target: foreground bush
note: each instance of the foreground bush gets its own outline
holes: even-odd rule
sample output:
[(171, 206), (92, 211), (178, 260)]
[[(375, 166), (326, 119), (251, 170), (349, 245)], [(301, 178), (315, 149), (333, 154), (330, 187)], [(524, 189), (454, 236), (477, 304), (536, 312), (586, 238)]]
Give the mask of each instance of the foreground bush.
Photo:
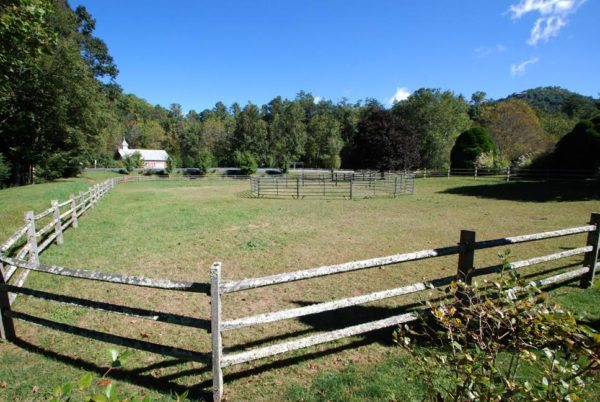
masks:
[[(412, 374), (424, 384), (428, 398), (435, 400), (467, 401), (515, 400), (574, 401), (584, 398), (586, 390), (600, 364), (600, 336), (589, 328), (578, 324), (572, 314), (556, 306), (546, 306), (543, 293), (532, 284), (525, 285), (507, 263), (501, 276), (495, 282), (470, 286), (460, 282), (454, 283), (446, 290), (450, 298), (436, 304), (429, 304), (430, 317), (418, 326), (405, 326), (394, 333), (395, 341), (409, 351), (412, 357)], [(416, 341), (424, 342), (430, 347), (432, 343), (438, 347), (415, 348)]]

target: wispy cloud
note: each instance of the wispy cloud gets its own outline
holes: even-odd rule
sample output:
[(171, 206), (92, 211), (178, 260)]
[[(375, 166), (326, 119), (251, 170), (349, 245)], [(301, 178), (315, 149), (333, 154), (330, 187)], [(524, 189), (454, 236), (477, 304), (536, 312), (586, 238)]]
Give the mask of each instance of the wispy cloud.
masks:
[(534, 57), (522, 62), (519, 64), (512, 64), (510, 68), (511, 76), (515, 77), (519, 75), (520, 76), (524, 75), (528, 66), (536, 63), (540, 60), (539, 59), (538, 57)]
[(540, 14), (536, 20), (532, 29), (527, 43), (534, 46), (541, 41), (547, 41), (551, 38), (557, 36), (562, 28), (567, 25), (569, 15), (575, 13), (579, 7), (588, 0), (520, 0), (519, 4), (514, 4), (510, 6), (508, 11), (513, 19), (518, 19), (529, 13)]
[(411, 94), (411, 93), (407, 88), (403, 87), (397, 87), (396, 91), (392, 97), (387, 100), (390, 105), (394, 105), (393, 104), (404, 100), (408, 98)]
[(501, 53), (506, 51), (507, 49), (504, 45), (500, 44), (493, 46), (481, 46), (475, 49), (474, 51), (477, 58), (484, 58), (491, 55), (495, 53)]
[(321, 103), (320, 102), (324, 99), (320, 96), (315, 96), (313, 101), (314, 103), (315, 104)]

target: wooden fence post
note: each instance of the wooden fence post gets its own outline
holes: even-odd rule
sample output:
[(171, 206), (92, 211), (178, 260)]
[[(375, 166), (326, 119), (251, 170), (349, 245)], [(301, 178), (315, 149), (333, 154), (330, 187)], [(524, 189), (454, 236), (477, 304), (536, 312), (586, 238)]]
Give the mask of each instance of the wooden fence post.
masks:
[(84, 192), (80, 192), (79, 194), (79, 198), (81, 203), (82, 214), (85, 215), (87, 214), (86, 209), (85, 201), (85, 197)]
[(397, 196), (398, 188), (398, 176), (395, 176), (394, 187), (394, 198), (398, 197)]
[(596, 226), (596, 230), (592, 232), (588, 232), (587, 245), (592, 247), (591, 251), (585, 254), (583, 265), (589, 267), (589, 271), (581, 277), (580, 287), (587, 288), (593, 284), (599, 251), (600, 241), (600, 213), (596, 212), (591, 214), (590, 224)]
[(13, 320), (12, 318), (5, 315), (5, 313), (10, 312), (11, 308), (10, 303), (9, 293), (4, 286), (7, 282), (7, 277), (6, 279), (4, 275), (4, 271), (2, 268), (2, 264), (0, 261), (0, 338), (7, 341), (13, 341), (16, 337)]
[(353, 179), (351, 178), (350, 180), (349, 195), (350, 200), (352, 200), (353, 196)]
[(261, 198), (260, 197), (260, 178), (256, 178), (257, 188), (257, 197)]
[(300, 179), (301, 178), (297, 177), (296, 190), (297, 188), (297, 199), (300, 199)]
[(35, 217), (33, 211), (26, 211), (25, 214), (25, 223), (27, 226), (27, 242), (29, 250), (29, 262), (35, 264), (39, 264), (39, 258), (37, 242), (35, 223)]
[(214, 262), (210, 270), (211, 288), (211, 327), (212, 349), (212, 363), (213, 385), (213, 401), (221, 401), (223, 394), (223, 377), (221, 365), (222, 352), (221, 323), (221, 314), (222, 310), (221, 305), (220, 291), (221, 271), (221, 262)]
[(424, 173), (423, 178), (427, 178), (427, 168), (424, 168)]
[(77, 206), (76, 198), (74, 195), (70, 195), (71, 205), (72, 228), (78, 228)]
[(448, 169), (447, 172), (447, 178), (450, 178), (451, 174), (451, 169)]
[(474, 171), (474, 178), (476, 179), (478, 175), (478, 169), (476, 165), (475, 164)]
[(476, 238), (476, 233), (473, 231), (465, 230), (461, 230), (459, 246), (460, 245), (464, 246), (459, 253), (458, 264), (457, 279), (469, 285), (471, 284), (471, 277), (474, 266), (474, 245)]
[(511, 171), (510, 172), (510, 167), (511, 166), (507, 167), (506, 174), (506, 181), (508, 182), (510, 181), (510, 177)]
[(62, 224), (60, 216), (60, 211), (59, 204), (58, 200), (52, 200), (51, 205), (53, 209), (54, 229), (56, 238), (57, 245), (61, 245), (64, 243), (63, 234)]

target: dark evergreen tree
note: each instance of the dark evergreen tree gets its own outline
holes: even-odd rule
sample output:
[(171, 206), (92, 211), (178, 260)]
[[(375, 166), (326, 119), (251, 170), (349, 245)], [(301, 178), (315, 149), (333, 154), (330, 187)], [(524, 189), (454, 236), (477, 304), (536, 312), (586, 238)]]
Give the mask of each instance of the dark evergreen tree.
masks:
[(496, 149), (495, 145), (489, 133), (483, 127), (474, 127), (460, 134), (456, 141), (454, 146), (451, 151), (451, 168), (472, 168), (475, 166), (477, 159), (480, 155), (485, 153), (494, 152)]

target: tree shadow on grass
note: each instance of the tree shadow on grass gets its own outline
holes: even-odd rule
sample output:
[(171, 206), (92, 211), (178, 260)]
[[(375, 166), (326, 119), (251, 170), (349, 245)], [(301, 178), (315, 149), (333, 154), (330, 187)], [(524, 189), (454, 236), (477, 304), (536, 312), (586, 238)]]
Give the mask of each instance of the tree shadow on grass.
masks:
[(600, 200), (600, 180), (582, 180), (580, 181), (526, 181), (456, 187), (440, 191), (444, 194), (449, 194), (503, 200), (530, 202), (571, 201), (579, 201)]

